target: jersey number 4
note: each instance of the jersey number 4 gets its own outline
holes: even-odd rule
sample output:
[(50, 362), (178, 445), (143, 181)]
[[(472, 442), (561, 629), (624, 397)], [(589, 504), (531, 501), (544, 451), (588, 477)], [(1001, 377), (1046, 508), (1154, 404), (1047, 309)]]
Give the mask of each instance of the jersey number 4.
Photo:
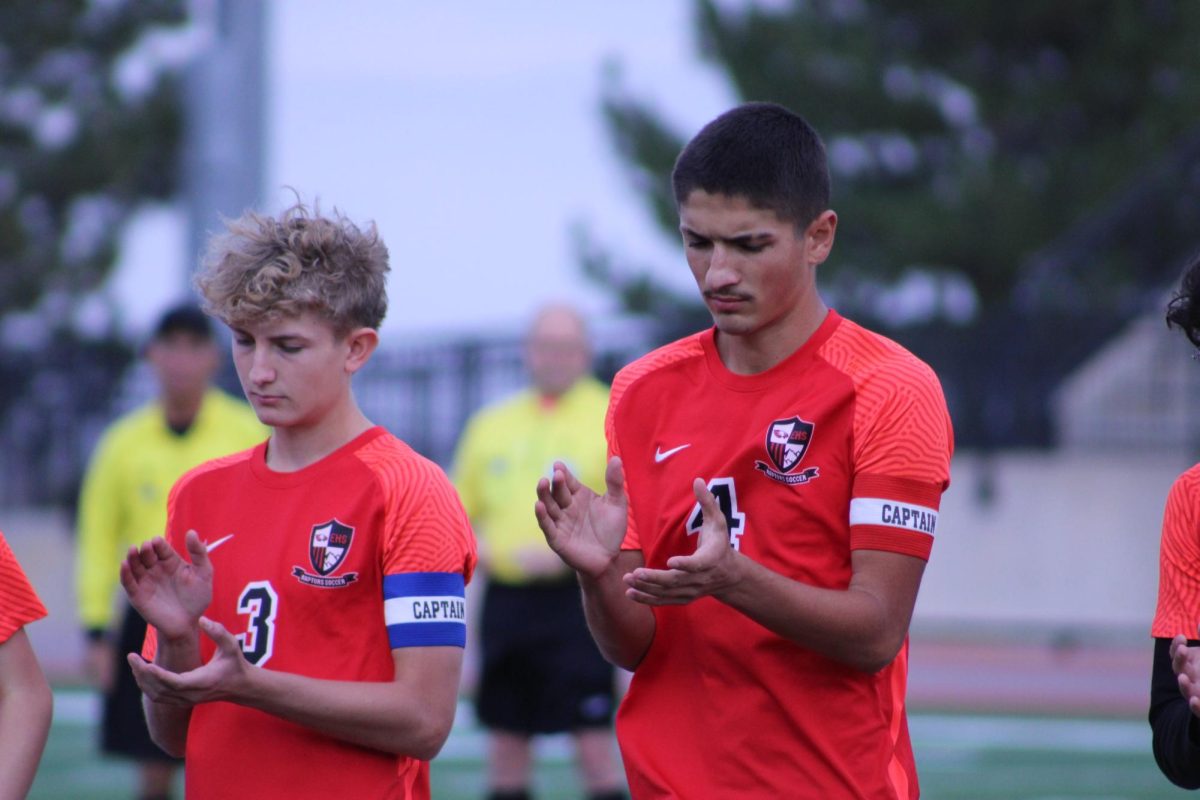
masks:
[(254, 665), (261, 666), (269, 660), (272, 654), (278, 598), (276, 593), (269, 581), (254, 581), (245, 586), (238, 598), (238, 613), (249, 616), (246, 632), (236, 635), (246, 659)]
[[(735, 483), (732, 477), (713, 478), (708, 483), (708, 489), (714, 496), (725, 518), (730, 540), (731, 547), (736, 550), (740, 550), (740, 539), (745, 531), (745, 514), (739, 511)], [(698, 501), (689, 516), (687, 531), (689, 535), (698, 533), (703, 523), (703, 514)]]

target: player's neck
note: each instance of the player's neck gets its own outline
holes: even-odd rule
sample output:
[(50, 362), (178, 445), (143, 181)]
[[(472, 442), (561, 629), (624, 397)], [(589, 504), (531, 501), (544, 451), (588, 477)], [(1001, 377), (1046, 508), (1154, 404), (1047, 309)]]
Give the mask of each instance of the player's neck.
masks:
[(266, 463), (271, 470), (282, 472), (294, 472), (311, 465), (324, 458), (371, 428), (373, 424), (361, 411), (351, 396), (348, 402), (343, 404), (312, 425), (279, 426), (273, 429), (267, 448)]
[(815, 292), (792, 313), (786, 315), (773, 323), (751, 333), (729, 334), (718, 331), (716, 342), (717, 351), (723, 364), (732, 372), (739, 375), (752, 375), (767, 371), (782, 362), (803, 346), (820, 327), (830, 310)]
[(191, 427), (198, 414), (205, 394), (179, 396), (163, 395), (159, 400), (167, 425), (174, 430), (185, 430)]

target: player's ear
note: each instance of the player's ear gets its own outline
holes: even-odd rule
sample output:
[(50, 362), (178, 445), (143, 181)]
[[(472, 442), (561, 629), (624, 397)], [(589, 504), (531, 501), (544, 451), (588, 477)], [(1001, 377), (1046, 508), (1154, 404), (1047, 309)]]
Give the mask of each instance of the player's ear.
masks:
[(378, 331), (369, 327), (362, 327), (351, 330), (346, 336), (345, 340), (347, 356), (346, 361), (346, 369), (348, 373), (352, 374), (358, 371), (368, 360), (378, 345), (379, 341)]
[(815, 266), (824, 262), (829, 255), (834, 242), (838, 218), (834, 211), (827, 209), (817, 216), (809, 225), (805, 232), (810, 263)]

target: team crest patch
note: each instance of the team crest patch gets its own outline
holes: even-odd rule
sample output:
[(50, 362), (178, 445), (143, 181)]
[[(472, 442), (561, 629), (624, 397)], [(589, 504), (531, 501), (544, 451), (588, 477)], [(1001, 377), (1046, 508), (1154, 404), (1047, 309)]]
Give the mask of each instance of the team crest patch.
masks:
[(765, 446), (770, 463), (759, 460), (755, 460), (755, 467), (773, 480), (789, 485), (802, 484), (819, 477), (819, 467), (808, 467), (798, 472), (794, 472), (804, 457), (811, 443), (816, 424), (804, 420), (797, 416), (789, 418), (776, 420), (771, 423), (767, 430)]
[(354, 528), (333, 519), (312, 527), (309, 542), (309, 555), (310, 563), (316, 574), (311, 573), (299, 566), (293, 566), (293, 576), (303, 583), (323, 588), (336, 588), (345, 586), (357, 580), (357, 573), (348, 573), (338, 576), (330, 576), (344, 561), (353, 541)]

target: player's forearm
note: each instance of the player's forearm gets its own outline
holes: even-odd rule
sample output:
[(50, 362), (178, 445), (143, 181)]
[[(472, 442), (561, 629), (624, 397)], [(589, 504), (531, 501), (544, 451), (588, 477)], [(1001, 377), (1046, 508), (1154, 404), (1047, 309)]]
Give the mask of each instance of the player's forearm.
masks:
[(356, 745), (428, 761), (439, 752), (449, 734), (455, 714), (462, 648), (431, 648), (457, 653), (443, 653), (442, 668), (425, 680), (401, 675), (393, 682), (369, 682), (324, 680), (266, 669), (255, 668), (247, 672), (245, 685), (235, 689), (230, 701), (269, 713)]
[[(156, 702), (143, 695), (143, 705), (149, 732), (153, 741), (168, 754), (177, 757), (183, 757), (186, 749), (187, 734), (192, 708)], [(160, 637), (157, 644), (155, 663), (164, 669), (177, 673), (183, 673), (198, 668), (202, 664), (197, 631), (195, 635), (175, 640)]]
[(592, 577), (579, 573), (584, 608), (588, 626), (599, 649), (607, 660), (617, 666), (631, 670), (639, 664), (652, 643), (655, 630), (655, 619), (650, 609), (629, 599), (626, 594), (624, 574), (644, 564), (640, 551), (622, 551), (607, 571), (600, 576)]
[[(1156, 638), (1153, 665), (1149, 721), (1152, 728), (1152, 747), (1155, 760), (1163, 774), (1173, 783), (1185, 789), (1200, 789), (1200, 722), (1191, 711), (1187, 700), (1180, 694), (1177, 676), (1172, 669), (1169, 652), (1170, 638)], [(1193, 639), (1188, 646), (1197, 646)]]
[(17, 800), (26, 796), (31, 785), (48, 735), (52, 713), (52, 693), (29, 646), (23, 631), (19, 631), (0, 647), (0, 706), (0, 800)]
[(743, 573), (741, 580), (729, 590), (717, 594), (718, 598), (778, 635), (834, 660), (872, 674), (887, 666), (896, 656), (907, 634), (912, 606), (895, 608), (878, 595), (855, 586), (853, 582), (845, 591), (810, 586), (787, 578), (745, 557), (741, 557)]
[(1190, 730), (1197, 723), (1184, 698), (1177, 697), (1175, 702), (1164, 708), (1152, 721), (1152, 748), (1156, 762), (1164, 775), (1173, 783), (1183, 788), (1190, 789), (1200, 788), (1200, 748)]
[(0, 699), (0, 800), (15, 800), (26, 797), (33, 780), (48, 734), (52, 712), (52, 694), (43, 681), (42, 687), (34, 691), (26, 691)]

